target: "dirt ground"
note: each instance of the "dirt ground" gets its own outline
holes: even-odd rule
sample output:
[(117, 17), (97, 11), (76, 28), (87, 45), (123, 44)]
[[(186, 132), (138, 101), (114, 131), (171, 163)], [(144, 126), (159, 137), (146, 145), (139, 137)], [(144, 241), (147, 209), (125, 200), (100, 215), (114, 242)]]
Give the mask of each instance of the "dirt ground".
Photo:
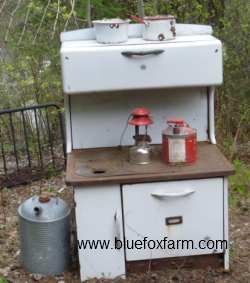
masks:
[[(19, 261), (20, 250), (19, 245), (18, 223), (17, 208), (24, 200), (35, 194), (39, 194), (42, 191), (56, 191), (64, 187), (64, 189), (60, 196), (72, 204), (72, 188), (65, 187), (63, 176), (58, 176), (49, 180), (38, 181), (28, 185), (9, 189), (5, 189), (1, 192), (0, 215), (0, 283), (1, 281), (1, 275), (10, 282), (17, 283), (29, 283), (33, 282), (52, 283), (73, 283), (80, 282), (78, 270), (76, 261), (70, 272), (66, 272), (63, 276), (50, 278), (44, 278), (38, 275), (26, 273), (22, 268)], [(191, 270), (180, 269), (168, 271), (154, 272), (150, 272), (146, 274), (141, 274), (131, 275), (126, 281), (119, 279), (110, 281), (98, 280), (92, 280), (89, 282), (122, 282), (126, 283), (173, 282), (214, 282), (219, 283), (226, 282), (239, 283), (250, 282), (250, 198), (242, 198), (234, 206), (230, 208), (230, 230), (231, 252), (230, 272), (225, 272), (221, 269)]]

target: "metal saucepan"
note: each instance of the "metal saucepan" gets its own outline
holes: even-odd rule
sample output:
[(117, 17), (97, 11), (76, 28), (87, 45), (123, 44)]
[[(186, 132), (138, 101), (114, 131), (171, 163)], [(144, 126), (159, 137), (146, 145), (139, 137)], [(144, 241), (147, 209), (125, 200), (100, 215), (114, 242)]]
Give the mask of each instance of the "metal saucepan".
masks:
[(106, 19), (93, 21), (94, 26), (96, 35), (96, 38), (97, 42), (102, 43), (108, 44), (117, 43), (122, 43), (127, 41), (128, 39), (128, 27), (130, 20), (123, 20), (118, 18), (116, 19)]
[(131, 19), (137, 22), (142, 23), (144, 27), (143, 29), (142, 36), (143, 34), (143, 39), (147, 40), (158, 41), (162, 41), (167, 40), (174, 39), (176, 35), (176, 29), (175, 25), (176, 23), (176, 19), (174, 16), (170, 15), (157, 15), (159, 16), (145, 17), (143, 19), (136, 16), (131, 16)]

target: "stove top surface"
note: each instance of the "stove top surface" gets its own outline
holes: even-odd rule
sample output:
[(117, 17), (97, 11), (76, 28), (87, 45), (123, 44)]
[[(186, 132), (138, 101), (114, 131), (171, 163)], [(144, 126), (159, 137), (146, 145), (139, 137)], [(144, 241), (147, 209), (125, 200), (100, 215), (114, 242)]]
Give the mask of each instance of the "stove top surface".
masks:
[(145, 165), (133, 165), (128, 162), (128, 147), (119, 148), (119, 147), (76, 150), (69, 154), (67, 167), (66, 182), (71, 185), (82, 185), (104, 183), (130, 183), (156, 181), (185, 179), (200, 178), (219, 177), (231, 175), (234, 173), (234, 169), (230, 162), (225, 158), (216, 145), (212, 145), (203, 141), (198, 147), (198, 158), (197, 162), (191, 165), (168, 165), (163, 162), (161, 156), (161, 145), (152, 146), (153, 150), (152, 163)]

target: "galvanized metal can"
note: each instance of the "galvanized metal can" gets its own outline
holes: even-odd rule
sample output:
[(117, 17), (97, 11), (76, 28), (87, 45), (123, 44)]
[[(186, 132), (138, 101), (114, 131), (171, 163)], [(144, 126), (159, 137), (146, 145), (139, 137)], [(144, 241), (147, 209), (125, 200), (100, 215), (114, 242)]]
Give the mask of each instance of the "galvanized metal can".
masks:
[(18, 211), (20, 222), (20, 234), (21, 256), (21, 261), (24, 267), (30, 272), (45, 275), (58, 275), (65, 271), (69, 267), (70, 261), (70, 207), (61, 199), (56, 197), (40, 196), (35, 196), (28, 199), (18, 207)]

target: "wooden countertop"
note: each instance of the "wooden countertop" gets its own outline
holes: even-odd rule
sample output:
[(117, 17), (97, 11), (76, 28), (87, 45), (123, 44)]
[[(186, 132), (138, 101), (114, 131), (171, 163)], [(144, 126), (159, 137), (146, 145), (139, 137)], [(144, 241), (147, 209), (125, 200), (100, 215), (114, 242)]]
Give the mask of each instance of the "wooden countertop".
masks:
[(66, 175), (66, 183), (70, 185), (77, 186), (104, 184), (110, 183), (123, 184), (158, 181), (162, 181), (219, 177), (233, 175), (234, 171), (233, 165), (226, 159), (217, 146), (206, 142), (203, 142), (198, 145), (198, 161), (192, 165), (177, 165), (179, 166), (168, 165), (163, 162), (161, 158), (161, 145), (157, 145), (153, 146), (153, 159), (151, 164), (145, 165), (131, 165), (128, 161), (128, 147), (118, 148), (119, 147), (76, 150), (69, 154), (68, 155)]

